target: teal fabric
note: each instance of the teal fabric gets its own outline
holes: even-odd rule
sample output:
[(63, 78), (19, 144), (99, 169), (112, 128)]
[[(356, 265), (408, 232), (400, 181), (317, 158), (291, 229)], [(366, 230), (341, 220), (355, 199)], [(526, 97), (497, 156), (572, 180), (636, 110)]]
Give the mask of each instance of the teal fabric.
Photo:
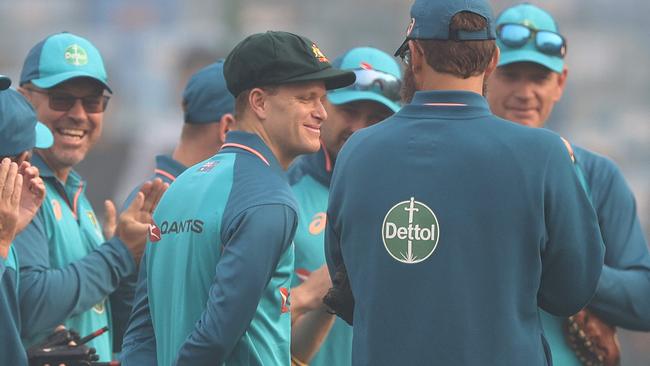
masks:
[[(28, 227), (16, 237), (15, 245), (20, 261), (20, 274), (21, 278), (20, 295), (22, 335), (25, 344), (30, 345), (44, 338), (59, 324), (63, 324), (84, 336), (105, 326), (113, 329), (110, 303), (123, 303), (121, 297), (114, 295), (119, 286), (127, 284), (131, 275), (135, 279), (135, 261), (120, 239), (114, 238), (105, 243), (98, 220), (85, 194), (85, 182), (73, 170), (64, 184), (58, 180), (39, 155), (35, 154), (32, 159), (33, 164), (38, 167), (46, 185), (46, 197), (39, 211)], [(112, 359), (112, 330), (94, 339), (89, 345), (96, 348), (103, 362)]]
[(170, 365), (288, 365), (290, 361), (290, 335), (289, 292), (294, 262), (294, 248), (292, 243), (297, 223), (297, 205), (286, 179), (286, 175), (269, 149), (257, 135), (238, 131), (231, 131), (222, 150), (215, 156), (188, 169), (175, 180), (163, 197), (154, 215), (154, 220), (160, 231), (160, 239), (148, 243), (135, 297), (135, 304), (125, 338), (121, 361), (124, 366), (147, 364)]
[(20, 336), (20, 317), (18, 296), (19, 277), (17, 271), (18, 265), (18, 258), (12, 245), (6, 259), (0, 258), (0, 365), (5, 365), (26, 366), (27, 362), (26, 353), (23, 347)]
[[(324, 238), (326, 223), (326, 214), (329, 195), (329, 183), (332, 172), (327, 170), (325, 158), (326, 151), (322, 149), (316, 153), (299, 157), (289, 169), (290, 182), (299, 206), (299, 223), (294, 241), (295, 247), (295, 271), (292, 283), (292, 288), (298, 286), (308, 277), (310, 273), (325, 265)], [(309, 364), (313, 366), (324, 366), (335, 365), (340, 366), (351, 365), (352, 345), (352, 328), (341, 319), (337, 318), (327, 337), (314, 357)]]

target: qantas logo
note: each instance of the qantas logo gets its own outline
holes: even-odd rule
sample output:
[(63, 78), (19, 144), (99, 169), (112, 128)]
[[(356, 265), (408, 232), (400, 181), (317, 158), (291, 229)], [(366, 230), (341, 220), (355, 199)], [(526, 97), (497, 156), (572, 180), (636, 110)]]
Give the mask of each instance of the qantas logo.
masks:
[(150, 242), (157, 242), (161, 240), (161, 232), (159, 227), (158, 227), (154, 224), (150, 224), (149, 227), (149, 238)]
[(297, 276), (301, 282), (303, 282), (308, 278), (311, 273), (309, 270), (303, 268), (299, 268), (295, 270), (296, 277)]
[(282, 287), (279, 289), (281, 296), (281, 301), (282, 299), (281, 306), (281, 313), (285, 313), (290, 311), (289, 304), (288, 305), (289, 295), (289, 290), (286, 288)]
[(190, 232), (199, 234), (203, 232), (204, 222), (200, 220), (196, 219), (186, 219), (188, 220), (170, 221), (163, 221), (160, 225), (160, 233), (164, 235), (165, 234), (171, 234), (190, 233)]

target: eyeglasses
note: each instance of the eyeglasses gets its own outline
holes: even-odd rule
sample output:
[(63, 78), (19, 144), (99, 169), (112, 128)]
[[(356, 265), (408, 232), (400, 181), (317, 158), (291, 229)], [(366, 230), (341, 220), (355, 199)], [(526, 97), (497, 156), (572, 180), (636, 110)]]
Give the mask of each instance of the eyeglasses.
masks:
[(87, 113), (96, 113), (105, 112), (110, 96), (104, 95), (99, 95), (83, 97), (78, 97), (65, 93), (44, 91), (31, 88), (27, 88), (29, 91), (47, 95), (49, 99), (49, 107), (53, 110), (63, 112), (67, 112), (73, 107), (77, 100), (81, 100), (82, 106)]
[(500, 41), (507, 46), (513, 48), (520, 48), (526, 45), (534, 36), (534, 43), (536, 48), (541, 52), (548, 55), (564, 58), (566, 53), (566, 40), (560, 34), (549, 31), (533, 29), (521, 24), (508, 23), (500, 25), (497, 29), (497, 36)]
[(354, 84), (343, 89), (374, 92), (383, 96), (392, 101), (396, 102), (400, 102), (400, 94), (401, 82), (399, 78), (391, 74), (372, 69), (359, 68), (359, 69), (352, 70), (356, 76), (356, 80)]

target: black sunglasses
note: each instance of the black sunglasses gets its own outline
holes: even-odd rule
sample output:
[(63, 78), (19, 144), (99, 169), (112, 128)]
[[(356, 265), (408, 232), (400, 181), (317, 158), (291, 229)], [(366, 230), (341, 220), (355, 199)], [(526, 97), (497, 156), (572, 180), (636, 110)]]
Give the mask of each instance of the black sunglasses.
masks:
[(67, 112), (73, 107), (77, 100), (81, 100), (82, 106), (87, 113), (99, 113), (105, 111), (111, 96), (103, 95), (98, 95), (83, 97), (77, 97), (66, 93), (56, 92), (52, 92), (30, 88), (25, 88), (29, 91), (47, 95), (49, 100), (49, 107), (53, 110), (63, 112)]

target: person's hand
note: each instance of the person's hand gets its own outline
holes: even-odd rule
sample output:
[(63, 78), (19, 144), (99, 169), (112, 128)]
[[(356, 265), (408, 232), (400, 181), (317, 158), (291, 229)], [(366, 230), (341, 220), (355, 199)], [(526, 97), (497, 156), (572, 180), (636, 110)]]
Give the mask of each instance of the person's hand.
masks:
[(322, 267), (312, 272), (302, 284), (292, 289), (291, 294), (291, 311), (292, 323), (304, 313), (320, 308), (324, 306), (322, 299), (326, 295), (328, 290), (333, 286), (328, 271), (327, 265), (323, 265)]
[(163, 194), (169, 185), (163, 182), (159, 177), (143, 184), (141, 188), (130, 205), (119, 217), (116, 230), (116, 234), (125, 244), (133, 256), (136, 263), (139, 263), (141, 257), (144, 251), (149, 228), (153, 223), (152, 215)]
[(116, 208), (114, 204), (111, 200), (105, 200), (104, 204), (105, 210), (105, 217), (103, 227), (103, 232), (104, 238), (108, 239), (112, 238), (115, 234), (116, 229), (117, 225), (117, 212)]
[(23, 176), (23, 183), (21, 196), (18, 222), (17, 227), (17, 232), (21, 231), (27, 227), (37, 213), (45, 197), (46, 193), (45, 184), (39, 174), (38, 168), (34, 166), (31, 166), (29, 162), (23, 162), (19, 168), (18, 173)]
[(22, 175), (18, 174), (18, 167), (16, 163), (12, 163), (10, 159), (4, 158), (0, 164), (0, 256), (5, 259), (8, 255), (10, 246), (17, 232), (18, 219), (23, 179)]

